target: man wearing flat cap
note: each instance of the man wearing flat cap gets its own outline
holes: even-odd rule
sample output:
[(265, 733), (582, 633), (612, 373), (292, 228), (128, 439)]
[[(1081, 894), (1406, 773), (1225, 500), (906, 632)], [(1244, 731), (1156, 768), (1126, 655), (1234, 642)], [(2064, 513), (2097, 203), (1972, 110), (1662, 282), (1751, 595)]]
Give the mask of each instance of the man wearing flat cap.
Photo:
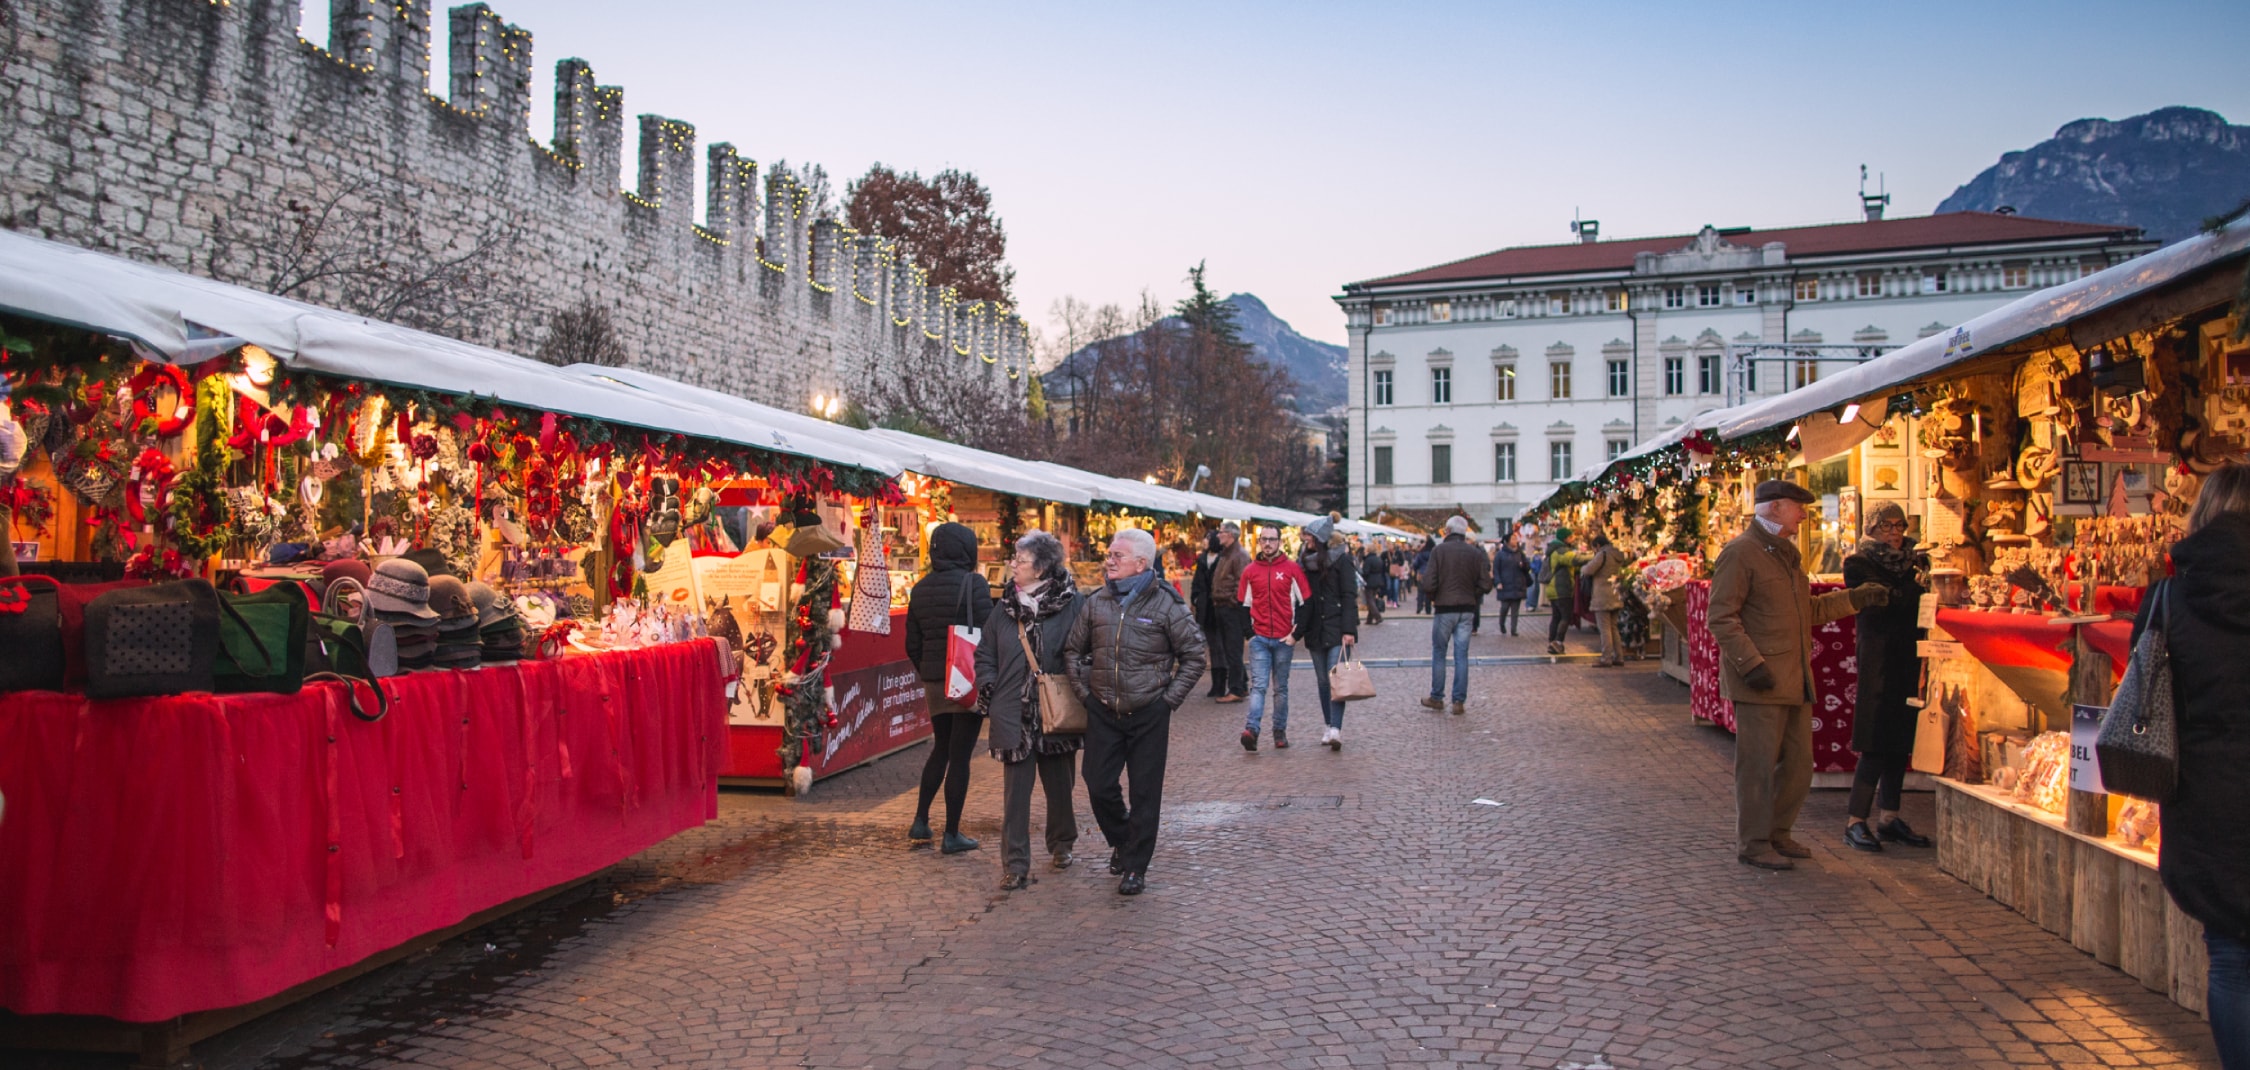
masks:
[(1753, 522), (1723, 549), (1713, 571), (1708, 626), (1721, 652), (1722, 694), (1734, 703), (1736, 727), (1737, 858), (1745, 864), (1769, 870), (1794, 869), (1792, 859), (1810, 857), (1811, 852), (1792, 838), (1791, 829), (1809, 791), (1813, 760), (1811, 732), (1813, 629), (1871, 606), (1888, 604), (1888, 589), (1872, 583), (1815, 597), (1811, 594), (1795, 538), (1814, 495), (1794, 483), (1771, 479), (1755, 487)]

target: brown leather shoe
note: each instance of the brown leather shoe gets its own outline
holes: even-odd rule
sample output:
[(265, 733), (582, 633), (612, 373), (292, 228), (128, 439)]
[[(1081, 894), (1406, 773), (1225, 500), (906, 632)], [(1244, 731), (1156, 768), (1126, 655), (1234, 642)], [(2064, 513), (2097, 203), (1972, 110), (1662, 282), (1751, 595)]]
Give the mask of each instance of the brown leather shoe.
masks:
[(1777, 834), (1770, 841), (1773, 850), (1782, 856), (1793, 859), (1804, 859), (1812, 857), (1812, 851), (1786, 834)]
[(1465, 704), (1456, 702), (1449, 705), (1450, 713), (1455, 716), (1459, 716), (1465, 714)]
[(1795, 866), (1793, 862), (1775, 852), (1771, 845), (1762, 840), (1753, 844), (1750, 849), (1739, 854), (1737, 859), (1744, 864), (1767, 870), (1778, 871), (1794, 870)]
[(1223, 704), (1238, 703), (1246, 700), (1245, 696), (1229, 694), (1216, 699), (1217, 703)]
[(1426, 697), (1420, 700), (1422, 706), (1431, 710), (1435, 711), (1443, 709), (1445, 705), (1443, 701), (1436, 697)]

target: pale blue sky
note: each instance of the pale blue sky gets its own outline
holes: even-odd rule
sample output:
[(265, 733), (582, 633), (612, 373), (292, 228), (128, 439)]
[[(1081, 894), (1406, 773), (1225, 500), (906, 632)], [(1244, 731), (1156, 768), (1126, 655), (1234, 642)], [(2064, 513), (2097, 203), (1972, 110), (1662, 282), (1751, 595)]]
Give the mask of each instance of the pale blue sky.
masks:
[[(1185, 267), (1207, 259), (1214, 287), (1255, 292), (1306, 335), (1341, 342), (1342, 318), (1329, 299), (1342, 283), (1518, 244), (1564, 242), (1574, 209), (1599, 220), (1609, 238), (1687, 232), (1703, 225), (1791, 225), (1853, 218), (1859, 164), (1886, 174), (1896, 214), (1922, 214), (2006, 150), (2028, 146), (2081, 116), (2121, 118), (2173, 103), (2202, 106), (2250, 123), (2250, 79), (2239, 63), (2250, 3), (1503, 4), (1499, 3), (769, 3), (762, 0), (491, 0), (499, 14), (535, 35), (535, 137), (549, 136), (554, 61), (583, 56), (604, 83), (623, 85), (628, 116), (651, 111), (695, 124), (701, 144), (724, 139), (755, 159), (823, 162), (839, 186), (876, 161), (929, 173), (952, 165), (975, 171), (996, 194), (1026, 316), (1041, 324), (1057, 296), (1129, 303), (1144, 286), (1168, 302), (1183, 292)], [(323, 0), (306, 0), (309, 25), (325, 25)]]

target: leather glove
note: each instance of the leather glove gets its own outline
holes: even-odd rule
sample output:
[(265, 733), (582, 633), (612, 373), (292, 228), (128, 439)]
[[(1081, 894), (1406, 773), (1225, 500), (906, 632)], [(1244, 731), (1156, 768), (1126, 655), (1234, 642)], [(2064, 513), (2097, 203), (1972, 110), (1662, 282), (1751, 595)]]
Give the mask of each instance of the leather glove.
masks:
[(1743, 674), (1744, 683), (1754, 690), (1763, 691), (1773, 690), (1777, 685), (1777, 681), (1769, 666), (1762, 662)]
[(1887, 606), (1890, 600), (1890, 590), (1880, 583), (1868, 582), (1849, 589), (1849, 599), (1855, 611), (1862, 610), (1871, 606)]

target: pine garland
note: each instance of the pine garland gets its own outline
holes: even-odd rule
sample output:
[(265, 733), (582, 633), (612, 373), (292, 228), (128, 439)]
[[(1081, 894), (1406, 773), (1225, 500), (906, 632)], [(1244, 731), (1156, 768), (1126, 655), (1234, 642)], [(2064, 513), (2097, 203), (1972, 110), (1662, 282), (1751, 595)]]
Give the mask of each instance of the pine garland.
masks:
[(805, 558), (800, 571), (801, 592), (787, 624), (789, 675), (777, 690), (784, 700), (784, 735), (780, 756), (785, 772), (800, 765), (807, 740), (818, 741), (834, 717), (828, 708), (823, 673), (832, 649), (833, 631), (828, 613), (834, 604), (838, 571), (834, 562), (822, 557)]

